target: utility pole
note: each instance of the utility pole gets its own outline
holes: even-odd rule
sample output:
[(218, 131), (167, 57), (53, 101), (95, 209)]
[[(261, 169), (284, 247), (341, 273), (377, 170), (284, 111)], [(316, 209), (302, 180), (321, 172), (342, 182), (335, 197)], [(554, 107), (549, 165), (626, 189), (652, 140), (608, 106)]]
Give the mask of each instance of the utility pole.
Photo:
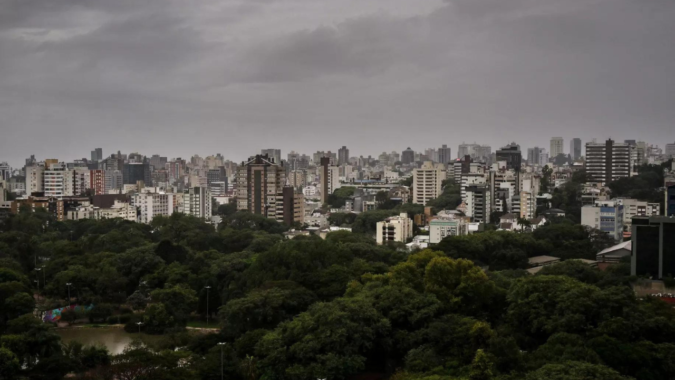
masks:
[(209, 325), (209, 291), (211, 287), (212, 286), (205, 286), (205, 288), (207, 292), (207, 301), (206, 316), (207, 328)]
[(227, 344), (224, 342), (219, 342), (218, 345), (221, 349), (221, 380), (225, 379), (224, 378), (224, 373), (223, 366), (224, 368), (223, 362), (224, 364), (223, 353), (223, 346)]

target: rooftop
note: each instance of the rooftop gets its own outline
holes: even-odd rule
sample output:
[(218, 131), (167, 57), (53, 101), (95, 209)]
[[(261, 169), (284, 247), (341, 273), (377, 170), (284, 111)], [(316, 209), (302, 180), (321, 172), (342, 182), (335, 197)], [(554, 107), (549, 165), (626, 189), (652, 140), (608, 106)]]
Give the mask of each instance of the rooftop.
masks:
[(549, 256), (544, 255), (542, 256), (538, 256), (529, 258), (528, 263), (531, 265), (537, 265), (554, 262), (559, 261), (560, 261), (560, 258)]
[(598, 253), (601, 254), (605, 254), (614, 252), (620, 250), (624, 249), (627, 250), (632, 251), (632, 241), (626, 241), (605, 249)]

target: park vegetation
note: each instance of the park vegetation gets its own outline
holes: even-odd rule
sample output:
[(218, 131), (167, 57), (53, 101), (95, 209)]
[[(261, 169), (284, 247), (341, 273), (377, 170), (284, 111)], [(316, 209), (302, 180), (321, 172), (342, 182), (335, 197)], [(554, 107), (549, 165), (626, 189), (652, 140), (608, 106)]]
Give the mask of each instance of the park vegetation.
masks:
[[(602, 272), (574, 259), (590, 259), (611, 243), (605, 235), (566, 220), (555, 221), (530, 233), (491, 231), (446, 239), (431, 249), (409, 252), (400, 245), (377, 246), (372, 236), (375, 222), (400, 212), (420, 212), (412, 205), (399, 205), (335, 222), (353, 225), (353, 232), (340, 231), (328, 234), (325, 240), (315, 236), (286, 239), (282, 233), (288, 229), (275, 221), (247, 213), (224, 210), (222, 224), (216, 227), (198, 219), (180, 214), (157, 218), (149, 225), (117, 220), (56, 221), (47, 211), (23, 209), (0, 224), (0, 379), (60, 379), (68, 374), (81, 379), (220, 379), (221, 371), (230, 380), (339, 380), (367, 376), (397, 380), (578, 380), (675, 379), (675, 310), (656, 298), (637, 298), (632, 290), (628, 264), (622, 263)], [(38, 312), (69, 305), (68, 290), (73, 303), (94, 306), (84, 317), (92, 323), (124, 325), (129, 333), (143, 332), (164, 337), (159, 345), (132, 344), (120, 355), (110, 355), (105, 348), (62, 343), (53, 326), (37, 318)], [(533, 276), (524, 271), (529, 256), (552, 255), (566, 260)], [(204, 320), (208, 313), (214, 330), (208, 334), (186, 334), (186, 326), (196, 319)], [(447, 183), (448, 200), (439, 200), (439, 207), (454, 204), (455, 184)], [(79, 315), (64, 315), (72, 323)]]

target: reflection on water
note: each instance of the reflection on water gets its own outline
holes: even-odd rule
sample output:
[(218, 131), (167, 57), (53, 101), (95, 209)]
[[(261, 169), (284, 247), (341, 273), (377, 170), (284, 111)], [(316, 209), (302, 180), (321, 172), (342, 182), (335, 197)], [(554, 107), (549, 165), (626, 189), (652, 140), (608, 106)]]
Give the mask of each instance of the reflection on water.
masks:
[[(122, 352), (126, 346), (130, 344), (135, 339), (139, 339), (139, 334), (131, 334), (126, 332), (120, 328), (70, 328), (68, 329), (57, 329), (56, 331), (61, 337), (63, 343), (74, 341), (78, 341), (84, 345), (102, 345), (106, 347), (111, 354), (118, 354)], [(146, 338), (145, 334), (142, 334), (141, 341)]]

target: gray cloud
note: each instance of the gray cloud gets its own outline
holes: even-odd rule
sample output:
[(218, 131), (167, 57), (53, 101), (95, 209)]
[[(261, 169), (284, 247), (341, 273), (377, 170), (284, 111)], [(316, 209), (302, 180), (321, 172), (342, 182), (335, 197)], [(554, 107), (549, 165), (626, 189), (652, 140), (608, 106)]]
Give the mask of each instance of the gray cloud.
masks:
[(237, 161), (266, 145), (308, 152), (348, 145), (355, 154), (374, 154), (411, 145), (417, 150), (446, 143), (454, 147), (463, 141), (480, 141), (496, 147), (513, 139), (525, 146), (547, 146), (550, 136), (593, 138), (634, 138), (660, 144), (675, 140), (675, 64), (675, 2), (667, 0), (415, 0), (348, 0), (333, 2), (326, 0), (202, 0), (191, 2), (172, 0), (0, 0), (0, 129), (0, 159), (17, 164), (29, 153), (66, 159), (83, 156), (93, 147), (177, 156), (220, 152)]

